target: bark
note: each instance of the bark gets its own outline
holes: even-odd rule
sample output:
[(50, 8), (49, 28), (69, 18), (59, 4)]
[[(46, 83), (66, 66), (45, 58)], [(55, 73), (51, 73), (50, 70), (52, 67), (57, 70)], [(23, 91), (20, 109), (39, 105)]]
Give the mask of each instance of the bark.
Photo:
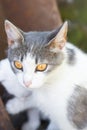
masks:
[(5, 14), (6, 18), (10, 20), (21, 28), (26, 31), (33, 30), (50, 30), (57, 27), (60, 23), (61, 25), (61, 20), (59, 12), (57, 7), (56, 2), (55, 0), (25, 0), (27, 1), (21, 0), (2, 0), (3, 9), (5, 12)]
[(1, 97), (0, 99), (0, 130), (14, 130), (14, 129), (9, 118), (7, 113), (2, 102)]
[(0, 3), (0, 59), (5, 57), (5, 52), (4, 52), (7, 46), (6, 39), (6, 35), (4, 29), (4, 18), (5, 20), (4, 13), (2, 7), (1, 1)]

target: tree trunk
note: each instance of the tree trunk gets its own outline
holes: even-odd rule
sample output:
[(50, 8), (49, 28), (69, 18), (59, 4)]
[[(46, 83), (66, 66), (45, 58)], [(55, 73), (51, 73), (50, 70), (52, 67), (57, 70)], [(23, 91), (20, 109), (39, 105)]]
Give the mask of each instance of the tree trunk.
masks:
[(9, 118), (7, 113), (2, 102), (1, 97), (0, 99), (0, 130), (14, 130), (14, 129)]
[(26, 31), (33, 30), (50, 30), (57, 27), (60, 23), (61, 25), (61, 20), (59, 12), (57, 7), (56, 2), (55, 0), (24, 0), (26, 1), (22, 0), (14, 0), (16, 1), (10, 0), (2, 0), (2, 4), (5, 15), (5, 19), (6, 18), (10, 20), (19, 27)]

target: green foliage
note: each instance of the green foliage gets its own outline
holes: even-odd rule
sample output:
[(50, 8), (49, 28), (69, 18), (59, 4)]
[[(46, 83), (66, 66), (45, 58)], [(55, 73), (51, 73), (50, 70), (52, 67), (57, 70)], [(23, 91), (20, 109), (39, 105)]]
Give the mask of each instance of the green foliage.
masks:
[(67, 20), (71, 21), (71, 23), (69, 27), (68, 39), (69, 41), (74, 43), (75, 44), (79, 47), (86, 51), (87, 53), (87, 0), (74, 0), (74, 2), (70, 4), (68, 3), (59, 3), (59, 7), (60, 11), (63, 21)]

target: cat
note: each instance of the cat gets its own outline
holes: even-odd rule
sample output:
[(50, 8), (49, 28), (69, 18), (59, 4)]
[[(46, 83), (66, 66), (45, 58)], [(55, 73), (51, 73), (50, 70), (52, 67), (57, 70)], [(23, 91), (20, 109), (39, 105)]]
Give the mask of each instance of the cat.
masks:
[[(82, 51), (78, 48), (67, 41), (67, 37), (68, 25), (67, 21), (60, 27), (59, 28), (52, 31), (37, 32), (37, 31), (24, 32), (7, 20), (5, 22), (5, 30), (7, 35), (8, 45), (7, 55), (12, 69), (18, 80), (23, 87), (27, 89), (27, 91), (33, 91), (32, 96), (32, 100), (30, 99), (26, 105), (26, 101), (23, 105), (20, 101), (21, 110), (23, 106), (24, 105), (25, 105), (26, 108), (32, 106), (36, 107), (48, 117), (50, 118), (51, 122), (52, 123), (57, 127), (53, 129), (51, 125), (52, 130), (58, 129), (63, 130), (87, 130), (87, 95), (87, 74), (86, 70), (87, 66), (87, 55)], [(14, 102), (15, 106), (16, 102)], [(13, 107), (13, 104), (9, 104), (12, 105)]]

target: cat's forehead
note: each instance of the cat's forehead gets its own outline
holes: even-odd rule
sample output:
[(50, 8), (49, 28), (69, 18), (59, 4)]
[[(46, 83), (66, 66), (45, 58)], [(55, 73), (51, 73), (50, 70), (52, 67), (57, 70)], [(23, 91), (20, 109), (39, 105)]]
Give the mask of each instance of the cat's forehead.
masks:
[(27, 54), (25, 58), (24, 56), (23, 63), (27, 68), (27, 64), (28, 65), (32, 67), (36, 65), (36, 61), (34, 57), (33, 57), (29, 54)]
[(26, 44), (27, 44), (31, 47), (32, 46), (36, 47), (40, 46), (38, 47), (42, 46), (43, 46), (49, 42), (49, 36), (50, 32), (27, 32), (29, 33), (24, 33), (24, 37)]
[(46, 49), (46, 46), (49, 42), (50, 41), (49, 37), (49, 33), (51, 32), (28, 32), (30, 33), (26, 33), (24, 37), (25, 39), (25, 43), (28, 49), (28, 52), (26, 53), (30, 53), (30, 56), (36, 58), (34, 59), (41, 62), (48, 61), (52, 61), (52, 57), (53, 58), (55, 54), (51, 52), (47, 47)]

